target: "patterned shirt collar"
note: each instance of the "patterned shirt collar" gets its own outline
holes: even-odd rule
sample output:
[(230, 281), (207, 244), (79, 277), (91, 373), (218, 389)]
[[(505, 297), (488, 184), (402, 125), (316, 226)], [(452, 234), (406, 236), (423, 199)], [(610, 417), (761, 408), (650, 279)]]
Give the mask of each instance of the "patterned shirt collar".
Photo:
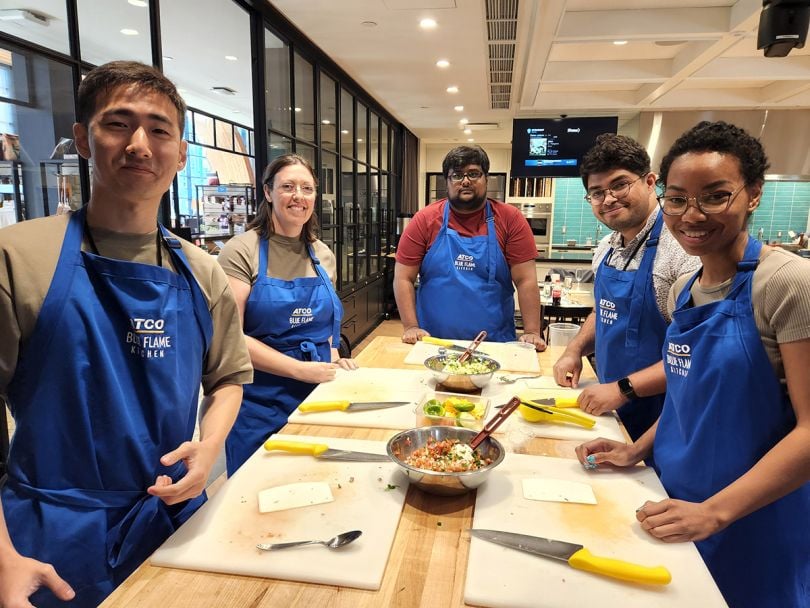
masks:
[(618, 231), (614, 231), (611, 235), (609, 243), (611, 247), (617, 250), (621, 250), (627, 248), (634, 248), (635, 246), (641, 238), (646, 238), (649, 232), (656, 220), (660, 212), (660, 208), (656, 205), (651, 213), (648, 217), (644, 226), (632, 240), (628, 243), (624, 244), (622, 234)]

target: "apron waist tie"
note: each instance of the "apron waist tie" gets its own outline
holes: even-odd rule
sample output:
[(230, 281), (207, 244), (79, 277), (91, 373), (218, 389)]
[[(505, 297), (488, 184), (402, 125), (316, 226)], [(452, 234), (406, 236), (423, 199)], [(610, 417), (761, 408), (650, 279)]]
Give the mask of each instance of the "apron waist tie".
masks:
[(299, 347), (302, 352), (309, 356), (306, 358), (310, 361), (314, 361), (319, 362), (321, 361), (320, 355), (318, 354), (317, 347), (314, 343), (308, 340), (304, 340), (306, 341), (301, 342)]

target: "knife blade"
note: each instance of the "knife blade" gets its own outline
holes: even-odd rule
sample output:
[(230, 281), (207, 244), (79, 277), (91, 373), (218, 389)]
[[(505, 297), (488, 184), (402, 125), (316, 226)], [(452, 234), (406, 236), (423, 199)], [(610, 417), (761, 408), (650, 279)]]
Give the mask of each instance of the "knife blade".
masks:
[(398, 407), (412, 403), (409, 401), (380, 401), (358, 402), (352, 402), (348, 400), (336, 400), (332, 401), (306, 402), (299, 405), (298, 410), (302, 413), (322, 412), (339, 410), (349, 412), (365, 411)]
[(285, 440), (267, 439), (264, 444), (265, 451), (284, 451), (293, 454), (307, 454), (320, 459), (340, 461), (359, 462), (389, 462), (392, 460), (387, 455), (364, 452), (360, 452), (345, 450), (331, 449), (325, 444), (320, 444)]
[[(468, 348), (459, 346), (450, 340), (432, 337), (433, 336), (425, 336), (420, 339), (426, 343), (444, 347), (455, 352), (465, 352)], [(476, 353), (481, 355), (490, 356), (486, 353), (480, 350), (476, 350)]]
[(471, 529), (470, 534), (476, 538), (532, 554), (564, 561), (574, 568), (630, 582), (659, 585), (665, 585), (671, 583), (671, 573), (663, 566), (648, 567), (616, 559), (596, 556), (579, 544), (497, 530)]

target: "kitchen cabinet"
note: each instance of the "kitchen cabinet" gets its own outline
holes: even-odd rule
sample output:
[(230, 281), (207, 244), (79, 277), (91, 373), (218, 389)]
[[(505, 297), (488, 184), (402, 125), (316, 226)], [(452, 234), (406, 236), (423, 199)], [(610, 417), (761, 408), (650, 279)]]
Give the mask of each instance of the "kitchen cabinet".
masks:
[(247, 223), (254, 217), (256, 207), (254, 186), (248, 185), (235, 184), (229, 185), (196, 186), (196, 222), (191, 224), (192, 231), (196, 236), (209, 237), (226, 237), (238, 233), (244, 232)]
[(341, 299), (344, 309), (344, 314), (341, 324), (341, 334), (348, 342), (352, 348), (377, 326), (384, 316), (384, 296), (385, 282), (382, 276), (378, 276), (372, 279), (359, 283), (356, 288), (342, 295)]

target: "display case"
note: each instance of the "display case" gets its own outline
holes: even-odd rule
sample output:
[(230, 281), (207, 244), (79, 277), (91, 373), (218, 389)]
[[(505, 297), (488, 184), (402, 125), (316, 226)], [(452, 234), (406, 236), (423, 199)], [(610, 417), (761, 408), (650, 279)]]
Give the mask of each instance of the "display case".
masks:
[(214, 237), (219, 238), (230, 236), (244, 232), (248, 223), (255, 216), (256, 204), (254, 187), (250, 185), (236, 184), (228, 185), (196, 185), (195, 190), (196, 218), (190, 219), (190, 226), (193, 236), (200, 238)]
[(26, 213), (22, 190), (22, 166), (20, 161), (11, 160), (7, 161), (0, 161), (0, 227), (26, 220)]

